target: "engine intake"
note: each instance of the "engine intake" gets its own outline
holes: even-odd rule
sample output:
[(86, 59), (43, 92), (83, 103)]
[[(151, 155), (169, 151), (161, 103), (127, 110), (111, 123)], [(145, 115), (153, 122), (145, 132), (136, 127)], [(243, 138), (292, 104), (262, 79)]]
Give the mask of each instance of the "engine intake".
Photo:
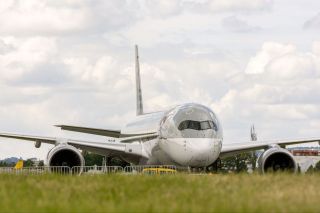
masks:
[(296, 162), (293, 156), (288, 150), (281, 148), (277, 146), (268, 149), (259, 156), (258, 161), (258, 166), (260, 170), (261, 173), (275, 172), (280, 171), (284, 171), (296, 173), (298, 171), (298, 167)]
[(70, 145), (66, 144), (59, 144), (49, 151), (48, 155), (47, 156), (47, 161), (49, 166), (64, 166), (69, 167), (71, 168), (75, 166), (79, 166), (83, 167), (85, 165), (85, 161), (84, 158), (81, 153), (78, 149)]

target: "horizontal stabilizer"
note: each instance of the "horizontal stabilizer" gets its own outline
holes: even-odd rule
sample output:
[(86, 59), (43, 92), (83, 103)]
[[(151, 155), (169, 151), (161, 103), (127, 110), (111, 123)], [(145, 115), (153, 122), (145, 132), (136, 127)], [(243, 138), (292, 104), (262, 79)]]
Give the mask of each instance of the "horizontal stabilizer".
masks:
[(99, 129), (95, 128), (81, 127), (77, 126), (61, 125), (56, 125), (54, 126), (59, 127), (63, 130), (78, 132), (90, 134), (104, 136), (110, 137), (119, 138), (121, 133), (120, 134), (120, 130), (115, 130)]
[[(140, 138), (152, 137), (156, 134), (158, 133), (154, 132), (137, 134), (121, 134), (121, 131), (119, 130), (112, 130), (102, 129), (83, 127), (76, 126), (62, 125), (56, 125), (54, 126), (59, 127), (63, 130), (71, 131), (75, 132), (79, 132), (89, 134), (104, 136), (109, 137), (118, 138), (122, 138), (128, 139), (128, 141), (134, 140), (138, 140)], [(133, 137), (132, 139), (130, 138)]]

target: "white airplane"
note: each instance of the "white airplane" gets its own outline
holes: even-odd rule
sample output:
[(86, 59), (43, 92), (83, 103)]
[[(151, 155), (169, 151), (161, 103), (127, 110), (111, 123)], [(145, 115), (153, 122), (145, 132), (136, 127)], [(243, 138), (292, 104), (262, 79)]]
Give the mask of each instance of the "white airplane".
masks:
[(207, 107), (199, 104), (193, 103), (182, 104), (163, 111), (151, 113), (144, 113), (143, 108), (140, 74), (138, 49), (135, 45), (136, 96), (137, 94), (137, 117), (120, 130), (100, 129), (75, 126), (61, 125), (56, 125), (63, 130), (65, 130), (103, 136), (114, 139), (114, 142), (96, 141), (85, 141), (69, 139), (62, 139), (51, 137), (46, 137), (4, 133), (0, 133), (0, 137), (2, 137), (25, 140), (35, 142), (35, 147), (39, 148), (42, 142), (55, 145), (49, 152), (47, 156), (47, 162), (49, 166), (85, 166), (85, 161), (81, 151), (87, 151), (105, 156), (117, 156), (130, 163), (137, 165), (171, 165), (197, 167), (207, 167), (214, 164), (218, 158), (222, 158), (234, 155), (240, 153), (255, 150), (264, 149), (258, 160), (258, 164), (262, 172), (280, 170), (297, 171), (297, 164), (292, 155), (289, 151), (285, 149), (285, 145), (313, 142), (320, 142), (320, 138), (313, 138), (290, 140), (279, 140), (259, 141), (255, 140), (239, 143), (223, 143), (223, 135), (222, 126), (214, 112)]

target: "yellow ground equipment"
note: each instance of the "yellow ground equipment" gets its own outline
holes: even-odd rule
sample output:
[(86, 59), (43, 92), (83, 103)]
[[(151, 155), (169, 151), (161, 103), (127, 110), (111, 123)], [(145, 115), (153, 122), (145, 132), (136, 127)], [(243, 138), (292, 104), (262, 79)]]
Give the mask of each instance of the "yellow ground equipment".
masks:
[(19, 160), (16, 164), (14, 168), (15, 169), (22, 169), (23, 167), (23, 160)]
[(175, 174), (177, 171), (175, 169), (163, 168), (146, 168), (142, 170), (142, 173), (145, 174)]

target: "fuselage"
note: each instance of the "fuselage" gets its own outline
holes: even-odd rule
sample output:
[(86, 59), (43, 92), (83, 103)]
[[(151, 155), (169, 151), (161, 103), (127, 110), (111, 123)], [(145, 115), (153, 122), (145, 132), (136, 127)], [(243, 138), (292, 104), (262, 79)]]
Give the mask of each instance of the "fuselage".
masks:
[(200, 104), (191, 103), (176, 106), (164, 111), (141, 115), (131, 122), (130, 122), (121, 130), (121, 134), (140, 134), (157, 133), (157, 137), (150, 139), (144, 139), (138, 142), (143, 144), (143, 148), (148, 157), (139, 159), (139, 164), (166, 164), (182, 166), (202, 167), (207, 166), (216, 161), (220, 154), (223, 140), (223, 132), (219, 120), (212, 110)]

